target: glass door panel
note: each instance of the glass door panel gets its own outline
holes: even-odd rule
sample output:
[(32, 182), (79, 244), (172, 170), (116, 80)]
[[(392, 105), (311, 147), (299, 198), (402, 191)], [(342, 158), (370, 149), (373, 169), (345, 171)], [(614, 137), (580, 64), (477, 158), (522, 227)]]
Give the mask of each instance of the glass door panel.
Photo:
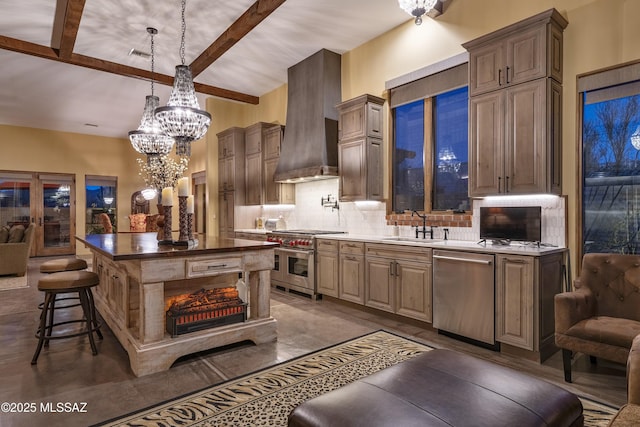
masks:
[(31, 209), (31, 174), (7, 173), (0, 173), (0, 226), (5, 226), (22, 225), (26, 228), (32, 220)]
[(40, 175), (38, 183), (39, 187), (39, 204), (43, 207), (38, 216), (38, 224), (41, 228), (41, 232), (37, 236), (37, 245), (38, 255), (44, 256), (75, 253), (75, 208), (75, 204), (74, 181), (72, 175)]

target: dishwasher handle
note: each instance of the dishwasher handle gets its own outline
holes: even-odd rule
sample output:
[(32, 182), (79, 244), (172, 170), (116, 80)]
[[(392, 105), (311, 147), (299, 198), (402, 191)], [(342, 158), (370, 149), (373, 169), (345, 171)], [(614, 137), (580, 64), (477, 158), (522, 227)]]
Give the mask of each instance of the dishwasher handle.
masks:
[(490, 260), (483, 260), (475, 259), (463, 258), (447, 256), (437, 255), (433, 255), (433, 259), (438, 259), (463, 262), (480, 264), (487, 265), (491, 265), (492, 261)]

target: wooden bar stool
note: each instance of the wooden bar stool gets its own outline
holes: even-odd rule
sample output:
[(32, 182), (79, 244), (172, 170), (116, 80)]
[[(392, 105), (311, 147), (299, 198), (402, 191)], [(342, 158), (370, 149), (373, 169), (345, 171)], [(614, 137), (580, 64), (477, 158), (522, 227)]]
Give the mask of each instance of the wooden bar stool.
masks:
[[(93, 335), (94, 331), (101, 340), (103, 335), (100, 330), (101, 324), (98, 322), (91, 288), (99, 284), (99, 276), (95, 273), (84, 270), (66, 271), (49, 274), (38, 281), (38, 289), (46, 293), (38, 329), (35, 336), (39, 339), (38, 346), (30, 364), (36, 364), (43, 345), (48, 348), (49, 340), (75, 337), (88, 334), (93, 356), (98, 354)], [(54, 323), (55, 303), (57, 294), (66, 294), (68, 293), (77, 293), (83, 312), (83, 318)], [(66, 333), (54, 334), (54, 327), (73, 323), (82, 323), (86, 326), (81, 331)]]
[[(71, 271), (84, 270), (88, 268), (88, 264), (85, 260), (78, 258), (60, 258), (47, 261), (41, 264), (39, 272), (48, 274), (66, 271)], [(54, 304), (58, 301), (65, 301), (72, 300), (79, 301), (79, 296), (70, 296), (62, 297), (54, 296)], [(62, 309), (80, 306), (79, 302), (75, 304), (69, 304), (56, 308)], [(39, 304), (38, 308), (42, 309), (44, 305), (44, 302)]]

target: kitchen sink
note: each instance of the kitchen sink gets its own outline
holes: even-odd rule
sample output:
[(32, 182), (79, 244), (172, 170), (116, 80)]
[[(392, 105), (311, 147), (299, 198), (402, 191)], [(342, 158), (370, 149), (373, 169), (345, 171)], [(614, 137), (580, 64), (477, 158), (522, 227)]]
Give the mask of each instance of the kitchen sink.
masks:
[(383, 241), (387, 241), (408, 242), (418, 244), (423, 244), (443, 241), (443, 239), (425, 239), (409, 237), (402, 237), (394, 236), (392, 237), (388, 237), (382, 238)]

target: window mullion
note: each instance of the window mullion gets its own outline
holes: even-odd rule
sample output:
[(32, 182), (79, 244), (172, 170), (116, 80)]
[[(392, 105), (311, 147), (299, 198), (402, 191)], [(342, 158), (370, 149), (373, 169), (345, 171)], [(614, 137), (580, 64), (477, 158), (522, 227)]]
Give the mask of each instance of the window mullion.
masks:
[(431, 212), (433, 204), (432, 203), (432, 197), (433, 177), (434, 171), (433, 167), (434, 163), (434, 149), (435, 143), (434, 139), (433, 112), (433, 98), (432, 97), (424, 99), (424, 156), (423, 161), (424, 169), (424, 212)]

